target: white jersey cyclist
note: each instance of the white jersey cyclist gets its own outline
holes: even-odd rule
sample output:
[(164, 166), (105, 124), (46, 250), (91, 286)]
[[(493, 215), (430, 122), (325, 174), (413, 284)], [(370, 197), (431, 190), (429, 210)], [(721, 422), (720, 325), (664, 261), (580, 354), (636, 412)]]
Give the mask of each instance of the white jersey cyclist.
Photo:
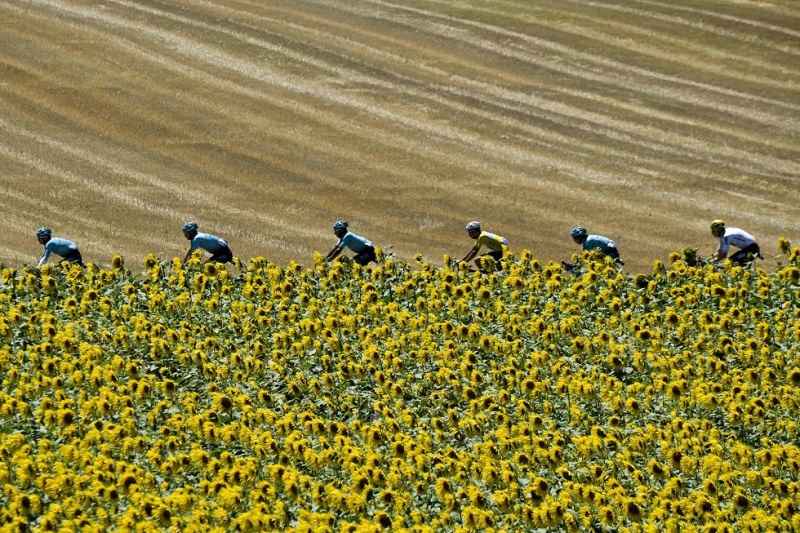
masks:
[(731, 245), (732, 245), (740, 249), (744, 249), (756, 243), (755, 239), (752, 235), (741, 229), (733, 227), (726, 227), (724, 234), (720, 238), (719, 251), (725, 254), (727, 254)]
[[(760, 248), (753, 236), (740, 228), (726, 227), (725, 222), (721, 220), (714, 220), (711, 224), (710, 228), (713, 236), (719, 238), (719, 247), (714, 257), (715, 261), (727, 259), (736, 264), (742, 266), (751, 262), (756, 258), (764, 259), (760, 252)], [(740, 250), (729, 256), (728, 253), (732, 245)]]

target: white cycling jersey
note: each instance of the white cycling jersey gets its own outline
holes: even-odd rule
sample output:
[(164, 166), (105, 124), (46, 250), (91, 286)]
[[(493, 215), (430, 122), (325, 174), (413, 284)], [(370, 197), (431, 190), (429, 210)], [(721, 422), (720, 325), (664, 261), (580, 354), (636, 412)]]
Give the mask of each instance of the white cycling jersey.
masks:
[(727, 254), (730, 244), (740, 249), (743, 249), (756, 242), (753, 236), (741, 229), (731, 227), (726, 229), (724, 235), (720, 239), (720, 244), (719, 251), (722, 253)]

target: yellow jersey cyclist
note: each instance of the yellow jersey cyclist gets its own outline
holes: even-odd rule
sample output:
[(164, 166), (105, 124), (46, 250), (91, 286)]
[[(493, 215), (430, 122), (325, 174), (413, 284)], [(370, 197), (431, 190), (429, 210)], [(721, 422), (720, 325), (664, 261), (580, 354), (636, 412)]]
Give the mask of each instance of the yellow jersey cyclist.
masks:
[(466, 263), (474, 259), (482, 247), (486, 247), (489, 251), (478, 258), (475, 263), (480, 263), (481, 258), (488, 256), (494, 259), (499, 270), (501, 267), (501, 260), (509, 243), (508, 239), (499, 235), (482, 230), (480, 222), (476, 220), (468, 223), (465, 228), (469, 237), (475, 240), (475, 244), (461, 261)]

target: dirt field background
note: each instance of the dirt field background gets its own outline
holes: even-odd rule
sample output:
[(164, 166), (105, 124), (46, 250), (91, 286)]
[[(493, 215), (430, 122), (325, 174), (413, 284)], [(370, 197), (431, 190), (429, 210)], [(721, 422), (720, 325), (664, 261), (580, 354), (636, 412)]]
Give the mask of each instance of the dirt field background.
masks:
[(352, 228), (408, 259), (418, 252), (437, 262), (442, 254), (463, 255), (471, 244), (462, 227), (471, 218), (546, 259), (558, 259), (575, 251), (567, 232), (576, 221), (615, 239), (632, 270), (687, 244), (712, 251), (708, 222), (717, 216), (753, 232), (770, 255), (780, 234), (800, 241), (800, 2), (789, 0), (466, 0), (0, 0), (0, 262), (32, 262), (41, 251), (33, 233), (43, 223), (78, 241), (87, 259), (107, 263), (114, 252), (123, 253), (131, 265), (151, 251), (166, 257), (186, 251), (180, 223), (194, 217), (203, 229), (228, 238), (237, 255), (309, 261), (313, 250), (327, 251), (335, 241), (329, 226), (338, 215), (350, 219)]

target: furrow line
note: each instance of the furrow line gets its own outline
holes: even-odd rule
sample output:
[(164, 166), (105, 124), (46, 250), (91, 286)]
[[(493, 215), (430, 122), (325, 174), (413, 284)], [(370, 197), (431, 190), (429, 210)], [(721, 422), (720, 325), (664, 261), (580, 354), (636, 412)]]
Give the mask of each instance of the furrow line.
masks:
[[(798, 91), (800, 80), (790, 81), (783, 79), (772, 79), (776, 76), (798, 76), (798, 70), (789, 69), (780, 64), (765, 63), (763, 58), (751, 58), (740, 55), (733, 55), (717, 51), (713, 47), (696, 45), (688, 41), (675, 38), (674, 34), (667, 35), (647, 30), (642, 30), (630, 25), (620, 24), (606, 20), (602, 20), (608, 31), (592, 29), (586, 26), (568, 22), (547, 22), (548, 27), (578, 37), (590, 38), (632, 52), (683, 66), (698, 72), (705, 72), (713, 74), (720, 78), (729, 78), (755, 85), (762, 85), (773, 89), (789, 91)], [(700, 59), (695, 55), (677, 54), (675, 50), (676, 45), (696, 54), (703, 54)], [(571, 16), (596, 23), (601, 20), (576, 14)], [(748, 71), (762, 71), (756, 74), (741, 71), (739, 65), (746, 65)], [(668, 43), (672, 46), (668, 49), (658, 44)], [(631, 39), (630, 34), (638, 36), (641, 40)], [(714, 61), (706, 61), (704, 57), (711, 57)], [(729, 62), (723, 64), (722, 59)]]
[[(725, 68), (741, 70), (740, 65), (746, 65), (748, 71), (761, 70), (786, 77), (795, 77), (800, 76), (797, 69), (781, 63), (765, 63), (763, 55), (755, 53), (751, 56), (741, 53), (732, 53), (727, 50), (698, 43), (693, 39), (678, 33), (661, 30), (659, 26), (646, 27), (639, 24), (618, 21), (610, 17), (593, 16), (576, 6), (576, 10), (568, 12), (570, 18), (605, 28), (613, 29), (621, 32), (610, 35), (620, 41), (624, 39), (623, 34), (631, 34), (642, 38), (634, 44), (641, 46), (654, 39), (673, 47), (678, 47), (692, 53), (713, 58), (716, 61), (726, 61)], [(495, 0), (495, 2), (521, 12), (531, 7), (529, 3), (521, 3), (508, 0)], [(544, 11), (556, 16), (564, 13), (564, 9), (548, 8), (538, 4), (529, 16), (534, 17), (540, 12)], [(698, 63), (691, 57), (683, 56), (683, 62), (695, 68), (721, 69), (714, 64)], [(558, 21), (553, 23), (555, 28), (560, 28), (562, 24), (573, 33), (588, 31), (586, 27)], [(661, 47), (647, 46), (648, 50), (652, 49), (660, 51)], [(756, 79), (760, 81), (774, 83), (773, 80)]]
[[(607, 106), (611, 105), (634, 113), (650, 124), (654, 113), (661, 120), (668, 121), (669, 125), (681, 124), (695, 128), (701, 131), (707, 131), (732, 137), (740, 136), (742, 142), (746, 142), (750, 146), (766, 142), (763, 138), (724, 128), (674, 115), (656, 111), (651, 112), (650, 108), (640, 109), (621, 101), (606, 98), (603, 103)], [(583, 111), (579, 106), (565, 106), (559, 98), (536, 97), (534, 93), (519, 93), (520, 99), (509, 95), (510, 91), (504, 91), (503, 100), (527, 101), (539, 109), (550, 109), (550, 103), (561, 108), (556, 113), (562, 118), (572, 117), (591, 122), (598, 127), (607, 120), (613, 122), (617, 119), (599, 115), (594, 119), (582, 115)], [(449, 79), (450, 85), (440, 85), (437, 90), (443, 92), (449, 91), (453, 81), (462, 81), (463, 89), (452, 89), (451, 93), (479, 99), (486, 99), (485, 93), (502, 90), (499, 86), (453, 75), (429, 65), (417, 65), (417, 70), (424, 70), (444, 79)], [(325, 42), (344, 42), (351, 47), (358, 46), (361, 51), (375, 51), (378, 57), (386, 58), (387, 53), (390, 59), (401, 62), (397, 56), (357, 43), (348, 38), (340, 38), (333, 33), (322, 32)], [(547, 89), (558, 94), (562, 93), (588, 100), (595, 100), (595, 95), (591, 93), (582, 93), (561, 88)], [(661, 127), (656, 135), (661, 139), (674, 133), (674, 127)], [(429, 91), (423, 92), (419, 90), (407, 89), (407, 93), (422, 96), (437, 97)], [(316, 31), (308, 26), (302, 26), (305, 36)], [(795, 150), (795, 144), (780, 146), (785, 150)], [(481, 92), (469, 92), (468, 86), (479, 88)], [(261, 20), (265, 17), (252, 13), (248, 16)], [(413, 80), (403, 77), (402, 81), (407, 81), (414, 87)], [(541, 116), (533, 111), (530, 111), (532, 117)], [(357, 33), (358, 29), (354, 27), (351, 35)], [(497, 72), (498, 77), (504, 76), (504, 72)], [(392, 43), (396, 47), (403, 43)], [(283, 19), (282, 24), (290, 24)], [(522, 111), (518, 106), (517, 111)]]
[[(291, 141), (297, 143), (305, 140), (304, 149), (309, 150), (320, 146), (325, 147), (329, 153), (340, 153), (342, 148), (320, 140), (313, 140), (302, 137), (284, 135), (279, 138), (284, 141)], [(190, 93), (182, 97), (189, 99), (192, 107), (210, 112), (217, 112), (221, 110), (213, 101), (202, 99)], [(369, 164), (371, 169), (386, 173), (396, 174), (400, 169), (382, 164), (378, 161), (371, 159), (360, 163)], [(235, 109), (226, 109), (228, 119), (238, 119), (238, 124), (249, 125), (248, 118), (253, 118), (248, 112), (238, 113)], [(327, 179), (325, 174), (317, 174), (314, 179), (334, 185), (342, 185), (341, 182)], [(142, 54), (143, 50), (132, 45), (124, 48), (129, 54)], [(157, 93), (157, 97), (166, 97), (170, 95), (170, 89)], [(356, 152), (351, 152), (349, 155), (354, 162), (358, 159)], [(413, 174), (403, 174), (403, 178), (412, 178)], [(303, 116), (307, 120), (311, 120), (312, 116)], [(385, 144), (387, 148), (397, 143)], [(123, 43), (117, 42), (118, 47)], [(152, 84), (149, 89), (154, 90)]]
[[(158, 9), (144, 8), (119, 0), (114, 2), (135, 9), (142, 10), (150, 14), (162, 16), (175, 21), (214, 31), (218, 31), (253, 45), (281, 52), (296, 58), (299, 54), (292, 54), (284, 47), (273, 47), (261, 40), (248, 37), (234, 31), (214, 26), (182, 16), (178, 16)], [(524, 130), (529, 134), (539, 135), (543, 139), (554, 137), (562, 142), (565, 147), (572, 145), (571, 153), (575, 154), (583, 150), (590, 148), (597, 153), (601, 150), (608, 151), (608, 148), (599, 143), (590, 144), (583, 141), (579, 146), (575, 146), (575, 140), (563, 136), (553, 131), (534, 127), (519, 121), (514, 120), (509, 126)], [(449, 99), (439, 97), (429, 91), (406, 89), (406, 93), (414, 96), (428, 99), (457, 110), (461, 112), (470, 113), (484, 119), (497, 121), (499, 123), (509, 121), (509, 116), (482, 112), (475, 108), (461, 105), (457, 106)], [(361, 77), (351, 70), (345, 70), (317, 60), (314, 65), (321, 69), (327, 69), (354, 81), (365, 81), (389, 89), (395, 86), (374, 77)], [(615, 134), (611, 129), (600, 127), (601, 121), (598, 116), (596, 124), (591, 127), (584, 125), (575, 126), (586, 132), (595, 134), (599, 131), (613, 139), (620, 141), (627, 136)], [(660, 147), (652, 143), (644, 143), (633, 141), (628, 137), (626, 141), (640, 147), (646, 146), (661, 151), (675, 154), (679, 152)], [(631, 157), (628, 151), (612, 150), (612, 153), (621, 158)], [(667, 169), (673, 172), (677, 169), (670, 164)], [(481, 98), (474, 93), (467, 96), (473, 98)], [(689, 151), (682, 151), (681, 155), (689, 155)]]
[[(531, 45), (538, 49), (542, 48), (597, 65), (651, 80), (672, 83), (678, 86), (761, 103), (780, 108), (800, 111), (800, 105), (717, 86), (661, 73), (630, 65), (598, 55), (578, 50), (573, 47), (492, 25), (454, 17), (427, 10), (413, 8), (382, 0), (366, 0), (371, 3), (389, 8), (414, 14), (420, 17), (413, 22), (416, 27), (424, 27), (431, 31), (441, 33), (441, 28), (433, 19), (439, 19), (453, 24), (457, 24), (517, 39)], [(512, 51), (476, 37), (446, 35), (447, 37), (531, 64), (545, 66), (554, 70), (591, 81), (596, 81), (631, 90), (631, 78), (621, 82), (617, 77), (589, 72), (589, 70), (563, 66), (556, 61), (545, 61), (530, 52), (520, 50)], [(685, 103), (689, 103), (702, 107), (713, 107), (720, 111), (755, 120), (761, 120), (765, 117), (772, 119), (771, 125), (793, 128), (796, 124), (785, 124), (782, 116), (773, 113), (761, 112), (754, 116), (741, 106), (733, 106), (720, 103), (715, 105), (707, 104), (707, 100), (679, 90), (665, 87), (656, 90), (649, 84), (636, 83), (635, 89), (640, 92), (657, 96), (666, 96)], [(475, 11), (498, 14), (491, 10), (473, 7)], [(436, 4), (445, 4), (445, 0), (428, 0)], [(373, 14), (377, 17), (385, 17), (387, 15)], [(359, 12), (357, 8), (349, 10)], [(346, 5), (341, 9), (349, 9)]]
[[(225, 64), (223, 63), (230, 58), (223, 54), (221, 55), (217, 53), (216, 55), (212, 54), (210, 57), (216, 61), (211, 61), (211, 63)], [(242, 64), (238, 64), (234, 62), (234, 66), (239, 69), (249, 72), (248, 69), (252, 69), (252, 65)], [(237, 84), (233, 84), (234, 88), (241, 92), (245, 88)], [(191, 69), (188, 71), (195, 76), (199, 75), (197, 70)], [(217, 80), (212, 83), (223, 83), (228, 80), (223, 80), (216, 78), (212, 79)], [(258, 98), (260, 96), (258, 92), (252, 91), (256, 94), (251, 94), (254, 98)], [(207, 55), (209, 51), (206, 49), (199, 51)], [(300, 111), (311, 113), (313, 110), (308, 111)], [(261, 78), (257, 77), (255, 79), (260, 79), (264, 77), (262, 75)], [(394, 116), (390, 114), (386, 116), (388, 117)], [(141, 29), (140, 27), (135, 29)], [(457, 135), (455, 139), (458, 139)], [(211, 75), (206, 74), (207, 76)], [(269, 79), (268, 77), (265, 79)]]
[[(437, 103), (465, 113), (477, 114), (480, 118), (502, 122), (508, 121), (509, 117), (504, 114), (496, 114), (480, 112), (476, 108), (463, 105), (457, 105), (449, 99), (441, 97), (429, 90), (421, 90), (409, 88), (405, 88), (404, 93), (433, 101)], [(594, 134), (602, 133), (613, 139), (622, 140), (623, 135), (617, 134), (611, 130), (602, 126), (603, 122), (618, 122), (599, 114), (593, 113), (591, 118), (585, 115), (580, 118), (593, 122), (591, 126), (573, 124), (573, 126)], [(682, 149), (663, 148), (653, 143), (644, 144), (627, 138), (627, 140), (637, 146), (646, 146), (657, 150), (675, 155), (687, 155), (692, 154), (693, 158), (702, 159), (700, 154), (709, 152), (709, 143), (693, 147), (689, 145)], [(755, 171), (749, 164), (753, 159), (761, 159), (760, 153), (755, 158), (750, 154), (746, 155), (739, 151), (730, 149), (726, 146), (721, 146), (728, 158), (739, 158), (740, 164), (745, 164), (747, 168), (739, 168), (739, 171)], [(655, 129), (645, 126), (646, 133), (639, 129), (639, 125), (633, 126), (628, 123), (622, 125), (616, 124), (620, 129), (625, 130), (635, 129), (639, 134), (663, 141), (665, 135), (670, 135), (665, 129)], [(544, 138), (550, 136), (561, 137), (558, 133), (533, 127), (515, 120), (512, 125), (533, 134), (539, 134)], [(484, 96), (479, 93), (463, 93), (451, 89), (449, 94), (465, 96), (489, 103)], [(345, 71), (337, 68), (337, 73), (353, 80), (364, 81), (364, 78), (357, 78), (358, 74), (349, 70)], [(389, 89), (395, 85), (385, 83), (378, 78), (368, 77), (366, 81)], [(781, 167), (785, 165), (786, 161), (768, 157), (767, 165)], [(179, 17), (181, 21), (194, 24), (211, 29), (209, 25)], [(552, 119), (532, 111), (527, 113), (532, 117)], [(574, 144), (576, 140), (560, 137), (565, 145)], [(237, 32), (221, 30), (238, 38), (242, 35)], [(261, 40), (247, 39), (250, 44), (260, 45)], [(510, 108), (495, 101), (490, 104), (506, 109)], [(413, 80), (406, 78), (401, 78), (413, 88)], [(686, 141), (682, 139), (676, 140), (672, 141), (687, 145)], [(561, 108), (560, 113), (569, 116), (569, 112)], [(325, 68), (327, 64), (317, 63), (318, 67)], [(624, 156), (626, 152), (613, 152), (620, 156)], [(482, 89), (489, 90), (493, 87), (485, 85)], [(327, 34), (332, 40), (336, 37), (332, 34)], [(541, 107), (545, 104), (540, 101), (537, 107)], [(688, 139), (691, 144), (696, 144), (693, 140)], [(603, 146), (594, 143), (595, 148)], [(651, 117), (642, 117), (649, 121)], [(516, 112), (523, 112), (519, 108)], [(509, 98), (507, 93), (504, 98)], [(441, 76), (447, 73), (441, 72)], [(443, 86), (438, 89), (445, 89)], [(158, 12), (158, 10), (148, 10)]]
[[(100, 23), (132, 30), (158, 38), (168, 40), (177, 53), (213, 67), (234, 72), (247, 79), (281, 88), (295, 94), (324, 100), (371, 115), (431, 135), (440, 136), (469, 149), (482, 148), (485, 153), (496, 154), (495, 159), (510, 160), (518, 164), (552, 165), (558, 162), (549, 157), (533, 154), (526, 150), (505, 145), (450, 126), (435, 126), (384, 109), (380, 106), (366, 102), (350, 95), (344, 95), (334, 90), (311, 83), (299, 77), (288, 77), (275, 72), (263, 65), (256, 65), (212, 47), (133, 22), (124, 20), (89, 8), (64, 8), (46, 0), (30, 0), (35, 4), (42, 5), (67, 13), (77, 14), (82, 19), (94, 20)], [(608, 183), (616, 181), (615, 177), (588, 167), (569, 164), (568, 169), (575, 173), (575, 178), (596, 179)], [(236, 90), (248, 92), (258, 99), (264, 92), (243, 88), (237, 84), (206, 74), (226, 86), (230, 83)], [(198, 71), (194, 68), (174, 61), (176, 67), (184, 72), (191, 72), (196, 76)], [(415, 151), (419, 150), (422, 145), (416, 145)], [(166, 61), (162, 56), (154, 59)], [(478, 165), (484, 166), (485, 162)]]
[(652, 10), (640, 9), (623, 5), (604, 3), (591, 0), (563, 0), (579, 7), (583, 5), (625, 13), (632, 14), (645, 18), (666, 22), (680, 26), (692, 28), (719, 36), (735, 40), (749, 45), (768, 49), (788, 55), (796, 56), (800, 55), (800, 51), (788, 46), (765, 42), (757, 39), (754, 35), (734, 31), (728, 26), (718, 26), (694, 19), (690, 20), (680, 16), (658, 13)]
[[(771, 31), (800, 39), (800, 31), (752, 19), (739, 17), (722, 13), (718, 11), (712, 11), (685, 6), (681, 6), (674, 3), (667, 3), (651, 0), (631, 0), (636, 3), (653, 6), (657, 6), (663, 8), (688, 13), (694, 15), (700, 14), (711, 18), (723, 20), (726, 22), (733, 22), (741, 24)], [(795, 20), (800, 25), (800, 12), (795, 12)]]

